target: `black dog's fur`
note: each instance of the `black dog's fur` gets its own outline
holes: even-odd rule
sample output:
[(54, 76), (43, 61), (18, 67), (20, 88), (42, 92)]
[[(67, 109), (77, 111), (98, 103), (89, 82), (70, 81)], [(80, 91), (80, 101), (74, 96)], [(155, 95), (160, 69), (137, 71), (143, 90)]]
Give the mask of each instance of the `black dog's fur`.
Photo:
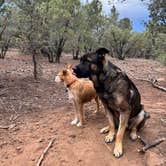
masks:
[(109, 52), (106, 48), (101, 48), (94, 52), (83, 55), (80, 60), (80, 64), (76, 65), (73, 69), (77, 77), (89, 77), (93, 81), (96, 91), (104, 105), (108, 116), (109, 122), (109, 126), (105, 128), (101, 131), (104, 133), (109, 130), (111, 131), (106, 138), (107, 143), (112, 141), (114, 137), (115, 133), (114, 128), (118, 126), (118, 131), (114, 151), (114, 155), (119, 158), (122, 154), (122, 143), (124, 131), (127, 126), (131, 129), (131, 136), (132, 140), (137, 138), (136, 131), (144, 125), (147, 113), (143, 110), (143, 106), (141, 104), (141, 99), (140, 94), (138, 90), (134, 84), (122, 70), (113, 64), (106, 58), (105, 54), (108, 54)]

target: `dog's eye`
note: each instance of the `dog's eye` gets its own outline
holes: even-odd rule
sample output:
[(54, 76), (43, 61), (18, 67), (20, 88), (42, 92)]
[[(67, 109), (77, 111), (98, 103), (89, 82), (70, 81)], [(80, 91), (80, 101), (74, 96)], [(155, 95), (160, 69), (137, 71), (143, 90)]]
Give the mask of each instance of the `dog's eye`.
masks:
[(63, 70), (63, 75), (67, 75), (67, 70)]

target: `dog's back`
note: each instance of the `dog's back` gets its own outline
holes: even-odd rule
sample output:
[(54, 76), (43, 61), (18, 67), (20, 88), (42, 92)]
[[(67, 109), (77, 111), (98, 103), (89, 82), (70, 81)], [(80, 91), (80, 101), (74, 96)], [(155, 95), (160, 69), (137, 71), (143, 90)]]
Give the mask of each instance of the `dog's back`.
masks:
[(64, 83), (68, 89), (69, 94), (69, 98), (72, 99), (73, 99), (80, 103), (84, 103), (88, 102), (97, 97), (97, 95), (92, 82), (88, 79), (78, 78), (74, 75), (70, 67), (71, 66), (67, 66), (67, 67), (63, 69), (63, 70), (59, 72), (56, 78), (56, 82), (64, 82)]

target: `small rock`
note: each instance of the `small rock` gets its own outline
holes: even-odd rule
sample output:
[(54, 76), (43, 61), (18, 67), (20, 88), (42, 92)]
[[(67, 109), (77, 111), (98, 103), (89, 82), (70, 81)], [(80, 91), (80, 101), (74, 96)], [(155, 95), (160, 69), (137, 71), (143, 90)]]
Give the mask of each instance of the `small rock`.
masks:
[(31, 160), (34, 161), (35, 161), (35, 157), (32, 157)]
[(4, 140), (3, 144), (7, 144), (6, 140), (5, 142)]
[(16, 147), (16, 150), (20, 151), (21, 149), (21, 147)]
[(9, 129), (14, 129), (12, 128), (16, 127), (16, 124), (11, 124), (9, 127)]
[(19, 130), (19, 127), (15, 127), (12, 131), (16, 131), (15, 132)]
[(55, 128), (50, 127), (50, 130), (53, 130)]
[(72, 134), (70, 135), (69, 136), (69, 137), (74, 138), (77, 136), (73, 134)]
[(22, 153), (23, 151), (23, 149), (22, 148), (18, 146), (17, 148), (16, 146), (17, 153)]
[(41, 138), (37, 141), (39, 142), (43, 142), (44, 140), (44, 138)]
[(8, 156), (7, 155), (3, 158), (8, 159)]

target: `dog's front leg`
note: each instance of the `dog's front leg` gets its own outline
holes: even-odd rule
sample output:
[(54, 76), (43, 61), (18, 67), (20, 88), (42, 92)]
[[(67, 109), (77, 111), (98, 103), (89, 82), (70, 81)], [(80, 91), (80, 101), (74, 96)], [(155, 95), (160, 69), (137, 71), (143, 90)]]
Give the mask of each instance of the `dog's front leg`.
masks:
[(79, 127), (83, 125), (83, 119), (84, 121), (83, 112), (83, 105), (82, 104), (78, 104), (78, 109), (80, 120), (80, 122), (76, 125)]
[(127, 127), (129, 116), (129, 112), (127, 111), (123, 112), (120, 112), (120, 120), (118, 130), (116, 137), (115, 145), (114, 149), (114, 153), (115, 157), (119, 158), (123, 153), (123, 145), (122, 147), (123, 139), (124, 135), (126, 127)]
[(109, 125), (105, 127), (100, 130), (100, 133), (104, 134), (108, 132), (110, 133), (105, 137), (105, 142), (108, 143), (112, 142), (114, 140), (115, 132), (115, 127), (112, 113), (111, 112), (107, 107), (107, 106), (103, 101), (103, 105), (107, 116), (109, 121)]
[(107, 110), (107, 115), (109, 122), (109, 132), (107, 136), (105, 137), (105, 141), (106, 143), (110, 143), (114, 140), (115, 134), (115, 127), (112, 112), (111, 114), (110, 110)]
[(78, 121), (79, 123), (78, 114), (78, 107), (75, 100), (73, 100), (73, 102), (75, 109), (75, 117), (73, 121), (72, 120), (71, 125), (77, 125)]

